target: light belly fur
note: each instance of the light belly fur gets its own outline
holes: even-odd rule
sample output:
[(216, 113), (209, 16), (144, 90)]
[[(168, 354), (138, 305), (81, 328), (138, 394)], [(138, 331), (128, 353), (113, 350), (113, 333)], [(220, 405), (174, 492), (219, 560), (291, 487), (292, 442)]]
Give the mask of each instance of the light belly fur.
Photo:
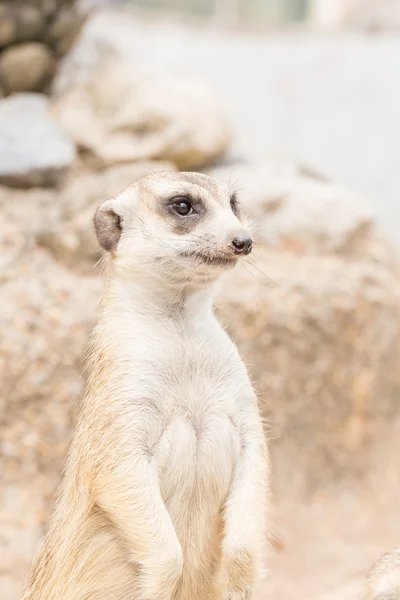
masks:
[(177, 416), (164, 433), (154, 455), (158, 467), (162, 497), (173, 522), (183, 550), (184, 561), (183, 572), (173, 600), (206, 599), (220, 598), (218, 578), (221, 561), (221, 548), (223, 532), (222, 508), (230, 487), (235, 467), (240, 451), (240, 438), (235, 426), (226, 414), (216, 413), (207, 417), (202, 427), (197, 428), (183, 415)]

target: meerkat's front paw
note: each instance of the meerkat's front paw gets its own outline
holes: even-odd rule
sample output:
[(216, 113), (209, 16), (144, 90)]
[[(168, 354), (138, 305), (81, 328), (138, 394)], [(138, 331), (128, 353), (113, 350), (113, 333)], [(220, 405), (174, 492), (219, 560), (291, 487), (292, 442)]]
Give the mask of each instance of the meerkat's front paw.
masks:
[(183, 565), (182, 551), (180, 546), (178, 546), (166, 556), (160, 556), (146, 564), (139, 576), (139, 581), (140, 591), (139, 596), (140, 600), (170, 600), (172, 596), (177, 583), (182, 573)]
[(226, 594), (226, 600), (251, 600), (252, 594), (252, 588), (256, 575), (255, 559), (247, 552), (245, 551), (236, 552), (230, 559), (226, 558), (224, 568), (227, 593)]
[(228, 600), (251, 600), (252, 596), (252, 590), (249, 586), (247, 589), (241, 592), (234, 591), (230, 592), (228, 591), (226, 598)]

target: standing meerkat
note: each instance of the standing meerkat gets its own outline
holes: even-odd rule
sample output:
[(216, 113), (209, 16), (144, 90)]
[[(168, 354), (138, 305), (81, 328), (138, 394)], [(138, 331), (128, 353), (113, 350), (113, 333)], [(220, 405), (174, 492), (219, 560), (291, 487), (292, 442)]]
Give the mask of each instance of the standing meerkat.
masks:
[(212, 286), (222, 273), (251, 251), (252, 242), (234, 195), (227, 186), (204, 175), (192, 173), (156, 173), (142, 179), (118, 197), (103, 204), (93, 218), (99, 242), (108, 254), (108, 268), (100, 321), (94, 332), (89, 378), (54, 517), (34, 566), (23, 599), (33, 600), (249, 600), (261, 562), (267, 485), (266, 443), (256, 397), (238, 352), (212, 313)]
[(364, 600), (400, 600), (400, 546), (391, 552), (384, 554), (375, 564), (368, 575), (364, 592)]

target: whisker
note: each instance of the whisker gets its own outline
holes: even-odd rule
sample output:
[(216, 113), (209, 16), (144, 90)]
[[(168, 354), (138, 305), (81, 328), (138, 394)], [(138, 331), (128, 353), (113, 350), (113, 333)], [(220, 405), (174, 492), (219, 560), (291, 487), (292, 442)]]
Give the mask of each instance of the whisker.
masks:
[(261, 276), (265, 278), (265, 282), (264, 283), (269, 285), (269, 286), (273, 285), (276, 286), (277, 284), (259, 267), (251, 257), (249, 257), (245, 260), (247, 260), (247, 265), (250, 267), (254, 268)]
[(258, 248), (264, 248), (269, 249), (273, 248), (273, 244), (271, 243), (269, 243), (263, 244), (256, 241), (255, 241), (253, 246), (255, 250)]
[(264, 282), (258, 278), (257, 274), (256, 274), (249, 269), (248, 269), (244, 263), (240, 263), (241, 269), (242, 267), (244, 271), (252, 276), (257, 282), (262, 284), (263, 285), (267, 285), (267, 282)]

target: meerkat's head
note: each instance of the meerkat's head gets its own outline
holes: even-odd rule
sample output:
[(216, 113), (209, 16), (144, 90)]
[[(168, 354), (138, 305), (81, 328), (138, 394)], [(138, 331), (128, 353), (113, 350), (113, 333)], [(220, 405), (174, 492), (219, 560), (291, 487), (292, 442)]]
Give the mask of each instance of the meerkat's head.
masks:
[(160, 277), (164, 277), (177, 282), (197, 282), (214, 280), (226, 269), (234, 266), (240, 258), (250, 253), (252, 249), (252, 240), (247, 226), (241, 214), (236, 196), (228, 186), (202, 174), (192, 173), (175, 173), (163, 172), (146, 176), (123, 192), (120, 196), (101, 205), (95, 214), (94, 223), (100, 245), (110, 253), (116, 269)]

